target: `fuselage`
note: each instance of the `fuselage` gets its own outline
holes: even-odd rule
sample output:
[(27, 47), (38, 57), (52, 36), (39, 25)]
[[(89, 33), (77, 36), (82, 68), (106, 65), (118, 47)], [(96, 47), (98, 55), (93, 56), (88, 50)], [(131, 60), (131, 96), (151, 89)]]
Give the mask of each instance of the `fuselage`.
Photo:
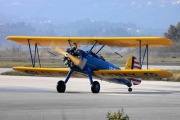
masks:
[[(94, 75), (93, 72), (93, 71), (102, 70), (115, 70), (120, 69), (119, 67), (110, 62), (105, 60), (105, 59), (98, 55), (92, 52), (88, 52), (87, 50), (87, 52), (82, 50), (78, 50), (78, 55), (80, 56), (79, 58), (84, 61), (85, 61), (85, 64), (82, 69), (76, 66), (70, 68), (73, 70), (77, 72), (81, 73), (85, 75), (87, 75), (87, 71), (89, 68), (92, 72), (92, 76), (95, 78), (103, 80), (101, 79), (103, 78), (100, 78)], [(118, 83), (128, 85), (126, 86), (130, 86), (132, 85), (130, 81), (130, 80), (123, 78), (116, 78), (112, 79), (102, 79), (109, 82), (111, 82)]]
[(120, 69), (119, 67), (115, 65), (110, 62), (109, 62), (102, 58), (102, 56), (100, 56), (92, 52), (89, 53), (88, 51), (86, 52), (82, 50), (79, 50), (79, 51), (81, 55), (81, 60), (87, 61), (86, 62), (86, 63), (83, 69), (84, 70), (88, 68), (90, 68), (92, 71), (97, 70), (113, 69)]

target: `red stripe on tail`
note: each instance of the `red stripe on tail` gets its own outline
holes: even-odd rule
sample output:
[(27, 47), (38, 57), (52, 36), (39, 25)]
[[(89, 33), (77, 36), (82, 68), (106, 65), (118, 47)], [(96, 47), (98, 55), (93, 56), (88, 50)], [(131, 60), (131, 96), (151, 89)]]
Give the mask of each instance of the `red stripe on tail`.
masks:
[[(133, 63), (132, 68), (135, 69), (141, 69), (141, 67), (138, 60), (137, 61), (136, 57), (133, 57)], [(131, 78), (133, 85), (139, 85), (141, 83), (142, 79), (140, 78)]]

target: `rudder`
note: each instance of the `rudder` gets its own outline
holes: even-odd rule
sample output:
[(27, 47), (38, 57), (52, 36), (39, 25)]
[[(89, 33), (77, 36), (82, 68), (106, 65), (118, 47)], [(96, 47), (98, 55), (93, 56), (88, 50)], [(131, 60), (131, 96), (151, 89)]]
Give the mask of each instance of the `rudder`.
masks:
[[(130, 57), (129, 57), (126, 63), (125, 69), (141, 69), (141, 67), (139, 61), (135, 58), (137, 57), (132, 56)], [(131, 78), (131, 80), (134, 86), (135, 85), (139, 85), (141, 83), (142, 79), (140, 78)]]

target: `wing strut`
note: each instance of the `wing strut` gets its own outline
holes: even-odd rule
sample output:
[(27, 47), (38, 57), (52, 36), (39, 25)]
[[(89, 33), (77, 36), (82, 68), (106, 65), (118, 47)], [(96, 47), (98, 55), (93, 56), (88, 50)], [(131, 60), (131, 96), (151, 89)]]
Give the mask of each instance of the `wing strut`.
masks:
[(103, 46), (95, 53), (98, 54), (105, 45), (101, 45)]
[(141, 65), (141, 69), (144, 61), (145, 55), (147, 52), (147, 70), (148, 68), (148, 46), (147, 44), (144, 52), (143, 59)]
[(139, 40), (139, 62), (141, 67), (142, 67), (141, 60), (141, 40)]
[(146, 45), (147, 51), (147, 70), (148, 68), (148, 58), (149, 60), (148, 55), (149, 55), (148, 52), (148, 45)]
[(39, 65), (41, 68), (41, 64), (39, 54), (37, 43), (35, 43), (35, 50), (34, 54), (34, 58), (33, 60), (31, 48), (30, 39), (28, 39), (28, 43), (30, 54), (31, 61), (32, 63), (32, 67), (35, 67), (36, 59), (36, 53), (37, 53)]
[(28, 42), (30, 54), (32, 65), (33, 67), (34, 65), (34, 64), (32, 56), (31, 48), (30, 43), (30, 39), (28, 39)]
[(97, 41), (96, 39), (93, 45), (89, 51), (89, 53), (90, 53), (96, 44), (97, 42)]
[(72, 48), (71, 42), (72, 41), (68, 40), (68, 43), (71, 48)]
[[(143, 61), (144, 63), (145, 54), (147, 54), (147, 70), (148, 68), (148, 58), (149, 60), (148, 55), (148, 44), (146, 44), (146, 46), (143, 56), (143, 58), (141, 58), (142, 56), (141, 51), (142, 53), (142, 44), (140, 39), (139, 42), (139, 62), (142, 69)], [(141, 59), (142, 59), (142, 60), (141, 61)]]
[(39, 64), (39, 65), (41, 69), (41, 65), (39, 53), (37, 44), (36, 43), (37, 49), (38, 60)]

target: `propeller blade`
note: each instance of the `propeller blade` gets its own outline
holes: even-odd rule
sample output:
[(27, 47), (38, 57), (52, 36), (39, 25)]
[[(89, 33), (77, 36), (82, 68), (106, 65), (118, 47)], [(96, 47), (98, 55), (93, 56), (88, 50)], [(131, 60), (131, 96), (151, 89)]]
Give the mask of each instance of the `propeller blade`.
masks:
[(53, 41), (50, 46), (52, 46), (55, 50), (56, 51), (65, 56), (66, 57), (68, 57), (75, 65), (80, 67), (82, 69), (84, 66), (86, 62), (77, 58), (65, 51), (58, 47), (58, 45), (56, 45)]

